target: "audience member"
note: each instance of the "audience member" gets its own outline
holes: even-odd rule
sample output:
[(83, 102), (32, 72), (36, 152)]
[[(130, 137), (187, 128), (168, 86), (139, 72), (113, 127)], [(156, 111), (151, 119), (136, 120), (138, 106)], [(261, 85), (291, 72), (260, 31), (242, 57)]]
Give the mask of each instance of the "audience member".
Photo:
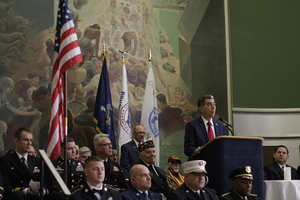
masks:
[(79, 151), (79, 161), (85, 163), (85, 160), (91, 156), (91, 151), (88, 147), (84, 146), (80, 148)]
[(118, 153), (117, 149), (112, 149), (112, 155), (108, 158), (111, 160), (115, 162), (119, 163), (118, 160)]
[(242, 200), (240, 199), (247, 200), (262, 200), (255, 194), (250, 194), (252, 190), (252, 186), (254, 169), (249, 166), (245, 166), (245, 167), (238, 168), (234, 170), (229, 174), (228, 178), (229, 178), (234, 181), (233, 182), (233, 188), (226, 193), (220, 196), (218, 200)]
[(204, 188), (204, 187), (206, 183), (206, 179), (207, 173), (205, 168), (206, 162), (202, 160), (192, 160), (194, 161), (189, 161), (183, 164), (182, 165), (182, 166), (184, 173), (185, 180), (183, 184), (175, 190), (171, 192), (170, 193), (167, 197), (168, 200), (185, 200), (189, 199), (194, 200), (198, 199), (213, 200), (217, 200), (218, 198), (216, 195), (216, 191), (213, 189), (208, 188)]
[[(4, 184), (4, 195), (3, 197), (7, 200), (30, 199), (36, 199), (40, 197), (40, 192), (29, 187), (29, 181), (40, 181), (40, 168), (41, 170), (40, 164), (41, 164), (39, 159), (28, 154), (32, 145), (33, 136), (29, 129), (23, 127), (16, 130), (14, 134), (14, 142), (16, 147), (14, 152), (0, 158), (0, 172), (2, 173)], [(63, 199), (63, 194), (59, 192), (49, 194), (47, 189), (42, 191), (45, 200), (49, 199), (57, 199), (55, 200)], [(45, 186), (47, 185), (45, 182)]]
[(102, 200), (121, 200), (121, 196), (117, 189), (111, 186), (104, 184), (103, 183), (105, 176), (105, 172), (103, 160), (96, 156), (92, 156), (88, 158), (87, 158), (84, 165), (84, 173), (86, 177), (86, 181), (83, 181), (83, 184), (77, 186), (72, 189), (72, 195), (70, 199), (71, 200), (95, 200), (93, 199)]
[(216, 111), (216, 104), (213, 95), (203, 95), (198, 100), (198, 108), (201, 114), (201, 116), (195, 120), (191, 121), (186, 124), (185, 133), (184, 148), (184, 152), (190, 159), (193, 154), (199, 154), (202, 146), (203, 146), (212, 139), (219, 136), (226, 134), (224, 125), (221, 123), (213, 119)]
[(159, 193), (163, 193), (165, 197), (169, 192), (173, 190), (169, 186), (166, 177), (166, 171), (165, 171), (161, 168), (154, 165), (155, 158), (156, 156), (155, 151), (155, 147), (152, 140), (149, 140), (140, 145), (138, 148), (140, 152), (140, 161), (137, 163), (143, 165), (147, 167), (152, 175), (153, 175), (151, 181), (151, 186), (150, 190)]
[(283, 180), (284, 178), (284, 168), (287, 167), (291, 167), (291, 178), (294, 179), (298, 179), (298, 177), (296, 169), (286, 164), (287, 161), (289, 157), (289, 152), (287, 147), (283, 145), (278, 145), (280, 146), (277, 146), (273, 155), (273, 163), (270, 164), (264, 167), (265, 177), (265, 179), (270, 180)]
[(138, 146), (141, 145), (144, 140), (145, 134), (145, 129), (143, 125), (137, 125), (134, 129), (133, 134), (132, 141), (129, 142), (121, 146), (121, 160), (120, 162), (122, 167), (128, 170), (129, 170), (132, 165), (138, 162), (139, 162), (139, 153)]
[(94, 144), (97, 156), (101, 158), (104, 163), (105, 169), (105, 178), (104, 183), (111, 185), (119, 189), (120, 190), (124, 190), (128, 188), (125, 181), (125, 177), (124, 173), (119, 164), (115, 162), (110, 160), (109, 158), (112, 154), (112, 144), (109, 138), (108, 139), (108, 134), (96, 134), (94, 138)]
[[(68, 137), (67, 140), (67, 157), (66, 159), (68, 163), (67, 166), (68, 166), (67, 171), (67, 185), (69, 189), (71, 189), (76, 186), (80, 184), (85, 178), (83, 165), (80, 161), (76, 160), (75, 161), (76, 150), (76, 146), (75, 142), (72, 138)], [(54, 166), (57, 167), (57, 170), (63, 180), (64, 180), (63, 171), (64, 173), (64, 160), (65, 162), (64, 156), (65, 152), (64, 145), (64, 141), (61, 145), (61, 150), (60, 155), (56, 161), (56, 163), (54, 160)]]
[(168, 183), (171, 188), (176, 189), (181, 185), (183, 184), (184, 180), (184, 175), (183, 177), (179, 171), (179, 167), (180, 169), (181, 162), (178, 156), (174, 155), (169, 157), (168, 161), (167, 178)]
[(139, 164), (133, 165), (129, 172), (129, 176), (131, 185), (130, 189), (126, 191), (121, 193), (122, 199), (123, 200), (149, 200), (147, 199), (156, 200), (161, 200), (163, 199), (161, 195), (150, 190), (151, 186), (151, 175), (148, 168), (146, 166)]

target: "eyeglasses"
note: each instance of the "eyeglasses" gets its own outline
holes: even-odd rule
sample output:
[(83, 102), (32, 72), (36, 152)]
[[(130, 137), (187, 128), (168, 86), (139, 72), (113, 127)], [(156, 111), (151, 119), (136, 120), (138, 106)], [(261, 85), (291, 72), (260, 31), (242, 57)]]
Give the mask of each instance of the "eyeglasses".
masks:
[(112, 146), (112, 143), (108, 143), (104, 144), (100, 144), (96, 146), (106, 146), (104, 147)]

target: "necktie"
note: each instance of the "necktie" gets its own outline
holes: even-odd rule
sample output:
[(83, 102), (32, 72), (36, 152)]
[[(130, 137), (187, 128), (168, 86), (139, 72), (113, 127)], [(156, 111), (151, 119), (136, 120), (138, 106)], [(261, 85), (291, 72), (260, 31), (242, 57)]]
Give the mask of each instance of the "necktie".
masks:
[(94, 188), (94, 189), (91, 190), (95, 193), (96, 193), (100, 194), (102, 197), (103, 193), (103, 190), (98, 190)]
[(151, 174), (152, 172), (153, 176), (154, 177), (152, 177), (154, 181), (158, 183), (161, 188), (165, 187), (164, 186), (164, 183), (159, 175), (160, 174), (157, 174), (155, 170), (152, 168), (155, 166), (151, 165), (148, 167), (148, 168)]
[(109, 171), (109, 166), (108, 161), (104, 161), (105, 171), (106, 176), (107, 175)]
[(284, 166), (282, 166), (282, 171), (284, 171)]
[(144, 192), (143, 192), (140, 197), (140, 200), (147, 200), (147, 194)]
[(213, 132), (211, 126), (211, 122), (209, 122), (207, 123), (208, 127), (208, 134), (209, 140), (212, 140), (214, 137)]
[(195, 192), (195, 194), (199, 197), (201, 198), (199, 199), (202, 199), (201, 194), (199, 192)]
[(28, 168), (25, 162), (25, 158), (23, 157), (21, 157), (21, 161), (23, 166), (27, 171), (28, 169)]

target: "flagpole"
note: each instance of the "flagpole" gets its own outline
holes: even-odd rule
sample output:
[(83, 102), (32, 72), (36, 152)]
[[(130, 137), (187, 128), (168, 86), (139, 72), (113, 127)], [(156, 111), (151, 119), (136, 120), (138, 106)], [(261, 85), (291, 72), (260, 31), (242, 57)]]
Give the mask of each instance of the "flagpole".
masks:
[(67, 144), (68, 128), (68, 121), (67, 104), (67, 69), (64, 73), (64, 100), (65, 98), (64, 105), (65, 107), (64, 111), (65, 121), (65, 126), (64, 149), (64, 181), (67, 186), (67, 170), (68, 166), (67, 157)]

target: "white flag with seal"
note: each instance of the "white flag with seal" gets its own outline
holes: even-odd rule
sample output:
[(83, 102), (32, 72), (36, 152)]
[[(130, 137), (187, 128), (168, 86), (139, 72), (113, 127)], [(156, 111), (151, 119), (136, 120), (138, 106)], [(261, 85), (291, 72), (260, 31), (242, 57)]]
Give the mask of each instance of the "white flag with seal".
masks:
[(144, 99), (143, 98), (143, 103), (141, 120), (141, 124), (143, 124), (146, 130), (146, 136), (147, 140), (153, 140), (155, 147), (156, 156), (155, 161), (155, 165), (159, 167), (160, 151), (159, 135), (158, 118), (157, 100), (156, 96), (157, 94), (155, 85), (155, 81), (151, 62), (149, 62), (149, 70), (146, 83)]
[(127, 78), (127, 74), (126, 70), (125, 61), (122, 61), (122, 82), (120, 98), (119, 110), (118, 121), (118, 132), (119, 136), (118, 143), (118, 149), (120, 156), (121, 154), (121, 147), (123, 144), (127, 143), (132, 140), (131, 131), (130, 121), (129, 116), (128, 94)]

